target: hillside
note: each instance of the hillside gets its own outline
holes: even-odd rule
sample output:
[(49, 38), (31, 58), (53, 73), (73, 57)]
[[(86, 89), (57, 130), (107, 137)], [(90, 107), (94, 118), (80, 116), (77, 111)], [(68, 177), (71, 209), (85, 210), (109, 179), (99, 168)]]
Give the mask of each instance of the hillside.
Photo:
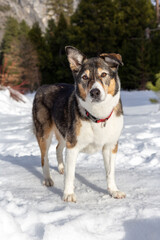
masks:
[[(46, 6), (47, 0), (0, 0), (0, 17), (1, 21), (0, 32), (0, 43), (1, 41), (3, 36), (6, 18), (9, 16), (15, 17), (18, 21), (20, 21), (25, 20), (28, 25), (31, 26), (34, 22), (38, 21), (41, 28), (43, 32), (44, 31), (48, 21), (47, 11), (47, 7)], [(79, 0), (74, 0), (74, 10), (78, 4)]]
[(47, 25), (47, 19), (46, 0), (0, 0), (0, 17), (1, 21), (0, 34), (0, 41), (1, 41), (3, 36), (5, 24), (7, 17), (10, 16), (14, 17), (19, 21), (23, 20), (24, 19), (27, 23), (27, 24), (31, 26), (35, 21), (38, 21), (42, 29), (43, 30), (44, 30), (46, 25)]

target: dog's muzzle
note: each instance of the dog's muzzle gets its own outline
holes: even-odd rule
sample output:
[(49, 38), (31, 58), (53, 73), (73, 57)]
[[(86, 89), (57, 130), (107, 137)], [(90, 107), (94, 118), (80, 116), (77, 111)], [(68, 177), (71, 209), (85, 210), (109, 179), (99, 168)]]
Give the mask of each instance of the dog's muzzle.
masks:
[(90, 95), (93, 100), (98, 101), (100, 100), (100, 90), (98, 88), (94, 88), (90, 91)]

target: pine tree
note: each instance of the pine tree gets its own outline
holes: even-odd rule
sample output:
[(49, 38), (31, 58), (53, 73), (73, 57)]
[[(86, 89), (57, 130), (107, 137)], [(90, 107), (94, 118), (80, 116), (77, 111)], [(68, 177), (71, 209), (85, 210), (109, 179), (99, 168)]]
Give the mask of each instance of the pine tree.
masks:
[(30, 29), (30, 28), (24, 20), (22, 20), (19, 24), (19, 34), (22, 35), (26, 36), (27, 37), (29, 33)]
[(55, 16), (54, 17), (56, 21), (56, 24), (59, 20), (62, 13), (63, 14), (68, 22), (70, 17), (73, 13), (73, 2), (75, 1), (71, 0), (58, 0), (60, 1), (54, 0), (47, 0), (47, 5), (48, 15), (51, 17)]
[(40, 86), (41, 80), (41, 76), (39, 68), (39, 60), (37, 52), (29, 38), (24, 36), (25, 35), (21, 35), (19, 48), (20, 52), (20, 66), (19, 66), (21, 69), (21, 80), (25, 82), (31, 92), (35, 90)]
[(24, 81), (28, 89), (32, 91), (36, 89), (40, 84), (40, 73), (38, 67), (38, 56), (36, 51), (32, 43), (29, 39), (28, 34), (30, 29), (28, 25), (27, 25), (25, 21), (23, 21), (19, 23), (13, 18), (9, 18), (7, 22), (2, 46), (1, 45), (2, 51), (2, 60), (3, 58), (2, 64), (2, 68), (4, 68), (7, 75), (7, 81), (5, 84), (14, 87), (17, 85), (22, 86), (22, 83), (24, 86)]
[(140, 89), (145, 88), (146, 83), (152, 76), (150, 65), (150, 58), (152, 50), (152, 45), (145, 37), (145, 29), (148, 27), (153, 28), (155, 21), (155, 14), (153, 6), (150, 0), (129, 0), (131, 1), (123, 0), (115, 0), (115, 6), (117, 14), (115, 16), (115, 34), (116, 32), (118, 37), (117, 40), (117, 51), (122, 55), (124, 64), (125, 62), (125, 67), (120, 70), (120, 74), (123, 88), (132, 89), (138, 88)]
[(72, 28), (71, 29), (72, 36), (71, 34), (71, 40), (78, 48), (83, 49), (84, 52), (90, 56), (92, 56), (98, 53), (105, 52), (110, 52), (114, 51), (115, 47), (115, 41), (116, 39), (113, 33), (114, 29), (114, 20), (115, 10), (113, 1), (109, 0), (104, 0), (100, 1), (96, 0), (90, 0), (86, 1), (82, 0), (81, 1), (76, 11), (71, 19)]
[(149, 42), (151, 46), (150, 57), (150, 67), (152, 72), (154, 76), (151, 80), (153, 81), (151, 82), (155, 82), (156, 78), (155, 80), (155, 74), (157, 74), (160, 70), (160, 30), (156, 31), (154, 31), (152, 32), (149, 40), (147, 41)]
[(42, 32), (40, 28), (38, 23), (34, 23), (30, 31), (29, 32), (29, 37), (31, 41), (34, 45), (36, 50), (37, 50), (39, 62), (39, 66), (42, 76), (42, 84), (47, 83), (51, 83), (51, 76), (50, 71), (52, 63), (52, 54), (49, 49), (48, 44), (47, 46), (46, 40), (44, 36), (42, 36)]
[(34, 24), (29, 34), (31, 40), (34, 44), (38, 52), (39, 58), (40, 68), (42, 75), (42, 84), (51, 84), (61, 82), (69, 82), (72, 80), (70, 71), (68, 67), (68, 63), (65, 52), (65, 46), (68, 45), (68, 27), (67, 22), (63, 14), (61, 14), (58, 21), (57, 26), (52, 18), (48, 23), (48, 27), (46, 30), (46, 34), (43, 36), (38, 24)]
[(19, 26), (18, 22), (15, 18), (11, 17), (8, 17), (7, 21), (6, 22), (5, 33), (3, 38), (2, 45), (3, 52), (9, 52), (12, 40), (18, 38)]
[(51, 80), (49, 81), (53, 83), (62, 82), (71, 82), (72, 80), (71, 73), (69, 69), (65, 51), (65, 46), (69, 44), (69, 37), (68, 33), (69, 33), (67, 22), (63, 14), (61, 14), (58, 22), (56, 26), (53, 21), (49, 24), (46, 35), (47, 42), (49, 47), (49, 51), (51, 52), (52, 56), (52, 63), (50, 71), (51, 75)]

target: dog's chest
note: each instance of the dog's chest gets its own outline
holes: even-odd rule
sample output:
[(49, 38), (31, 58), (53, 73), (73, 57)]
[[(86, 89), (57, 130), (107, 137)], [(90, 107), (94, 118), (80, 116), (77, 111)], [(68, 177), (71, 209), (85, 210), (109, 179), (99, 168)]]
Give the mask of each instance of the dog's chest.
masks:
[(77, 140), (78, 140), (78, 145), (80, 149), (81, 152), (92, 153), (102, 150), (103, 146), (106, 144), (111, 145), (111, 146), (116, 144), (119, 138), (123, 125), (123, 116), (115, 117), (117, 116), (113, 115), (114, 116), (105, 123), (96, 123), (89, 121), (90, 122), (84, 121), (82, 121), (82, 125), (80, 133)]

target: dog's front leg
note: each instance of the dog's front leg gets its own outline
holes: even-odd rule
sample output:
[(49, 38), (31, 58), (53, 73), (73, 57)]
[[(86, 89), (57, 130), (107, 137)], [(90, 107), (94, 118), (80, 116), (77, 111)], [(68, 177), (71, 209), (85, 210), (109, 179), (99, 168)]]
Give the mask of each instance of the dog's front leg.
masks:
[(65, 170), (65, 181), (64, 198), (63, 196), (64, 201), (71, 202), (76, 202), (76, 197), (74, 193), (74, 188), (75, 170), (76, 160), (78, 155), (78, 151), (75, 146), (74, 148), (66, 148), (66, 153)]
[(106, 171), (107, 181), (108, 191), (110, 195), (114, 198), (119, 198), (117, 199), (125, 198), (125, 196), (126, 196), (124, 192), (119, 191), (116, 185), (115, 178), (115, 162), (117, 149), (118, 145), (115, 146), (115, 148), (111, 148), (110, 146), (105, 145), (103, 148), (102, 152), (103, 152), (104, 163)]

